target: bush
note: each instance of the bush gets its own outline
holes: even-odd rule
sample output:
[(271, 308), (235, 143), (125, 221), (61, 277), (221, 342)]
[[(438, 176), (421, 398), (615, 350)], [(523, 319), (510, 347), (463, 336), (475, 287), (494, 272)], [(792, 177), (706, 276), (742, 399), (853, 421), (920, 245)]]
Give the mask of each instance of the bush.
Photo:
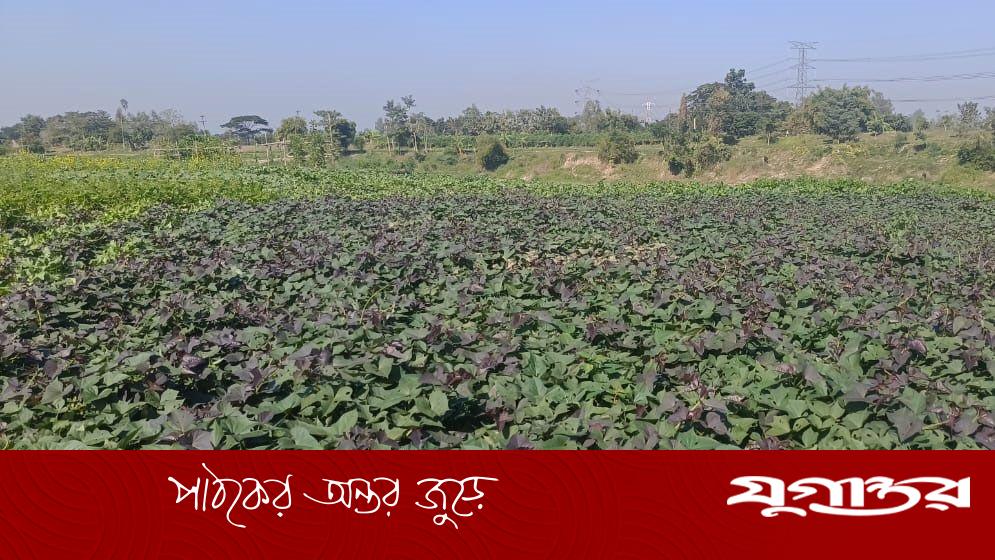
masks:
[(21, 149), (29, 153), (38, 154), (42, 154), (46, 152), (44, 145), (39, 137), (33, 136), (34, 137), (22, 138), (20, 142)]
[(894, 141), (894, 145), (896, 152), (900, 152), (909, 142), (908, 135), (903, 132), (898, 132), (895, 137)]
[(491, 137), (482, 137), (478, 140), (476, 152), (477, 161), (485, 170), (492, 171), (505, 164), (510, 160), (509, 156), (503, 144), (495, 138)]
[(972, 145), (966, 145), (959, 148), (957, 154), (959, 163), (967, 166), (986, 171), (995, 171), (995, 147), (989, 144), (983, 144), (979, 141)]
[(619, 164), (635, 162), (638, 158), (638, 153), (636, 152), (632, 138), (626, 134), (619, 132), (613, 132), (600, 142), (598, 148), (598, 158), (603, 163), (615, 165)]
[(733, 152), (728, 145), (718, 142), (713, 136), (704, 141), (696, 144), (692, 148), (695, 167), (699, 169), (708, 169), (721, 162), (729, 160)]
[(450, 148), (446, 148), (438, 158), (438, 161), (442, 164), (450, 166), (455, 165), (459, 163), (459, 156), (454, 149)]
[(886, 128), (886, 124), (884, 120), (879, 117), (875, 117), (870, 120), (867, 125), (867, 129), (872, 135), (876, 136), (881, 134), (885, 132)]
[(304, 139), (301, 135), (293, 134), (286, 137), (288, 153), (298, 165), (302, 165), (305, 161), (307, 156), (307, 150)]
[[(327, 139), (322, 133), (316, 132), (312, 132), (308, 134), (307, 141), (304, 147), (306, 154), (306, 160), (308, 164), (315, 167), (319, 167), (325, 165), (327, 156), (326, 144), (328, 144)], [(340, 148), (336, 142), (335, 149)]]
[(76, 136), (69, 138), (67, 143), (69, 148), (75, 151), (97, 151), (106, 149), (106, 142), (100, 138), (93, 136)]
[(166, 150), (166, 156), (172, 159), (202, 159), (215, 160), (236, 157), (236, 147), (228, 140), (214, 136), (197, 134), (180, 139), (177, 143), (175, 150)]

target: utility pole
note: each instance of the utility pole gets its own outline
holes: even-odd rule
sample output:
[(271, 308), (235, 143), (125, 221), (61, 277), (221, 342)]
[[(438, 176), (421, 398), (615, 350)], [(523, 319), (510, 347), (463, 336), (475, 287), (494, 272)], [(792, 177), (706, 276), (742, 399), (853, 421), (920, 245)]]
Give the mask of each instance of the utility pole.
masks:
[(796, 80), (795, 84), (789, 87), (796, 90), (796, 104), (800, 105), (807, 95), (807, 91), (811, 89), (815, 89), (815, 86), (810, 85), (808, 79), (808, 70), (814, 70), (814, 67), (809, 64), (808, 60), (807, 51), (816, 49), (817, 42), (790, 41), (791, 48), (798, 51), (798, 61), (795, 66), (796, 72)]

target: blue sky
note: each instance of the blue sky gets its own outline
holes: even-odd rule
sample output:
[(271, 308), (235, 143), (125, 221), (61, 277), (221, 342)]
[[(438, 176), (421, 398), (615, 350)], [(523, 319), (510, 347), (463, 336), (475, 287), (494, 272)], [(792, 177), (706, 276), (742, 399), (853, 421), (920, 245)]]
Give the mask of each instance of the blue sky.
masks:
[[(372, 125), (386, 99), (414, 94), (418, 109), (432, 116), (456, 113), (473, 102), (484, 110), (553, 105), (568, 115), (575, 113), (575, 89), (586, 84), (602, 91), (603, 104), (634, 111), (647, 99), (657, 103), (656, 116), (675, 106), (681, 89), (721, 78), (729, 67), (756, 68), (792, 56), (788, 40), (819, 41), (814, 57), (837, 58), (902, 55), (995, 48), (995, 2), (975, 1), (676, 1), (639, 2), (415, 1), (400, 2), (218, 1), (0, 1), (0, 124), (10, 124), (27, 112), (48, 116), (65, 110), (113, 109), (119, 98), (128, 98), (132, 110), (175, 108), (192, 121), (204, 114), (212, 130), (234, 114), (257, 113), (273, 123), (300, 110), (304, 116), (319, 108), (336, 108), (365, 128)], [(995, 55), (961, 59), (881, 63), (814, 63), (816, 79), (947, 75), (995, 70)], [(995, 95), (995, 78), (956, 81), (871, 84), (895, 98), (938, 98)], [(789, 61), (756, 73), (760, 85), (790, 78)], [(954, 101), (899, 104), (906, 113), (921, 105), (930, 113), (955, 107)], [(771, 92), (789, 99), (791, 95), (782, 80)]]

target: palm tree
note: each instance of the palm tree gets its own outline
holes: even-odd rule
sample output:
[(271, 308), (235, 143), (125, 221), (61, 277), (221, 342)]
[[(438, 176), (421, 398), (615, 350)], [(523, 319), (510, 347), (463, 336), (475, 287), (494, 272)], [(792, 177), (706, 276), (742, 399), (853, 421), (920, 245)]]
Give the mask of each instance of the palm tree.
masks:
[(125, 133), (125, 115), (128, 108), (128, 101), (122, 97), (119, 102), (120, 106), (117, 112), (118, 116), (120, 120), (121, 127), (122, 141), (122, 150), (126, 149), (125, 142), (126, 138)]

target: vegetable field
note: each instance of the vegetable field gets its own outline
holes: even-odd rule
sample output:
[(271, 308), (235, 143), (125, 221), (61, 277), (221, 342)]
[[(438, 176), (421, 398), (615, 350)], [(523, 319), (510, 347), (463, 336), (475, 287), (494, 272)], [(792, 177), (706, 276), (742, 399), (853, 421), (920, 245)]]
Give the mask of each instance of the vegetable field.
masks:
[(769, 181), (743, 187), (504, 184), (492, 180), (255, 168), (215, 162), (170, 163), (0, 158), (0, 446), (21, 448), (766, 448), (995, 448), (995, 198), (971, 192), (912, 185), (870, 186), (851, 182)]

